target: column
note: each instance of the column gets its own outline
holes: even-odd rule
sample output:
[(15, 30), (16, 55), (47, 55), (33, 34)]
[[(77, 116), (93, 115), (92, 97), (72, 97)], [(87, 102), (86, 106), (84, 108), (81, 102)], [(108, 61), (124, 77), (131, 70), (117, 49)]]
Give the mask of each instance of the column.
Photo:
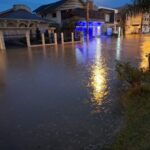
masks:
[(2, 50), (6, 50), (4, 39), (3, 33), (4, 32), (0, 31), (0, 49)]
[(64, 44), (64, 33), (61, 33), (61, 43)]
[(57, 44), (57, 33), (54, 33), (54, 42), (56, 46)]
[(72, 43), (74, 43), (74, 33), (73, 32), (71, 33)]
[(42, 40), (42, 44), (44, 47), (45, 43), (45, 37), (44, 33), (41, 33)]
[(26, 31), (26, 37), (27, 47), (31, 47), (30, 36), (30, 32), (28, 31)]

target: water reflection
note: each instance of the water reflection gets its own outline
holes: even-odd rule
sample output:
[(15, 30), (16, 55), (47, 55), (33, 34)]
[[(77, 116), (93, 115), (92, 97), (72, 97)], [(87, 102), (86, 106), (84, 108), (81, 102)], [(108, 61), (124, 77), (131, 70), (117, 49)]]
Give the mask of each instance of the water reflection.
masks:
[(29, 48), (27, 50), (29, 61), (32, 65), (33, 57), (32, 50), (33, 49)]
[(6, 79), (6, 55), (5, 51), (0, 51), (0, 89), (4, 87), (6, 83), (5, 84), (6, 80), (5, 77)]
[[(123, 61), (131, 61), (135, 65), (139, 64), (139, 54), (143, 54), (144, 59), (147, 52), (141, 51), (141, 45), (145, 45), (143, 41), (147, 43), (148, 39), (131, 37), (122, 40), (113, 38), (101, 37), (101, 39), (94, 39), (88, 43), (79, 44), (75, 44), (75, 47), (71, 45), (46, 46), (46, 50), (42, 47), (37, 47), (29, 49), (20, 49), (8, 50), (6, 60), (5, 59), (5, 54), (0, 53), (0, 83), (4, 84), (3, 88), (0, 92), (0, 120), (1, 118), (0, 129), (1, 137), (3, 137), (3, 141), (0, 145), (0, 149), (10, 149), (10, 147), (6, 147), (13, 144), (13, 149), (20, 149), (24, 150), (31, 149), (38, 149), (67, 150), (90, 149), (90, 145), (99, 145), (95, 149), (102, 147), (104, 143), (110, 142), (122, 124), (120, 105), (118, 105), (118, 86), (116, 78), (115, 65), (115, 59), (117, 58)], [(90, 104), (85, 104), (86, 100), (90, 100)], [(116, 45), (118, 49), (116, 51)]]
[(141, 57), (140, 68), (147, 68), (148, 66), (148, 59), (146, 57), (147, 54), (150, 53), (150, 38), (148, 37), (142, 39), (144, 40), (141, 47)]
[(92, 90), (92, 99), (91, 99), (93, 103), (97, 105), (101, 105), (103, 100), (104, 100), (104, 98), (107, 94), (107, 71), (104, 61), (101, 56), (102, 44), (102, 43), (100, 38), (97, 38), (96, 43), (96, 50), (95, 59), (91, 69), (90, 84), (90, 86)]

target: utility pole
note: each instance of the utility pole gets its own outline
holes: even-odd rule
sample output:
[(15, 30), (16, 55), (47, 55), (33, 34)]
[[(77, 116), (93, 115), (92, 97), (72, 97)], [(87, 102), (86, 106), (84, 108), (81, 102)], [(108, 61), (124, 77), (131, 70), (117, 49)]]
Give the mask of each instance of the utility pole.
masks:
[(87, 39), (89, 35), (89, 0), (87, 0), (86, 3), (86, 29)]

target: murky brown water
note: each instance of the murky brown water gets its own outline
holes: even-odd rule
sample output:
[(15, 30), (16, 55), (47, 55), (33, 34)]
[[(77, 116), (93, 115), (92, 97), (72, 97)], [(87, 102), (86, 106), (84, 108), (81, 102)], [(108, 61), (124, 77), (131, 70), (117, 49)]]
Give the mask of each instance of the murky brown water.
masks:
[(118, 84), (115, 71), (115, 60), (129, 61), (136, 66), (146, 67), (147, 61), (145, 58), (145, 54), (150, 52), (150, 36), (130, 36), (124, 39), (109, 38), (105, 37), (95, 39), (87, 44), (66, 45), (64, 46), (40, 48), (8, 50), (5, 52), (0, 52), (0, 150), (69, 150), (100, 149), (105, 144), (111, 142), (121, 125), (122, 121), (121, 109), (118, 100)]

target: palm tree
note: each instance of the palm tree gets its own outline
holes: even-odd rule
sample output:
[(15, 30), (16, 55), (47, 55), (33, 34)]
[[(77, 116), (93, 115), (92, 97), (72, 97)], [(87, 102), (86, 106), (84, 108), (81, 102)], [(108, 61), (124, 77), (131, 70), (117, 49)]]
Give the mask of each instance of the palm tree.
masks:
[(129, 5), (125, 5), (125, 6), (120, 8), (119, 11), (120, 25), (120, 26), (122, 30), (123, 35), (125, 36), (125, 32), (126, 28), (125, 29), (126, 25), (126, 21), (129, 10)]
[(87, 30), (86, 28), (87, 32), (86, 30), (87, 34), (87, 38), (88, 37), (89, 31), (89, 24), (88, 26), (89, 22), (89, 0), (87, 0), (86, 3), (86, 26)]
[(121, 26), (123, 31), (123, 35), (125, 35), (125, 28), (127, 16), (135, 16), (139, 14), (141, 14), (142, 17), (141, 22), (141, 30), (142, 28), (143, 14), (146, 13), (150, 13), (150, 0), (133, 0), (132, 4), (128, 5), (130, 4), (128, 4), (122, 8), (120, 10), (120, 26)]
[(133, 4), (131, 5), (131, 9), (130, 10), (131, 14), (135, 15), (141, 13), (150, 12), (150, 0), (133, 0)]
[(141, 14), (141, 33), (142, 31), (143, 17), (144, 13), (149, 13), (150, 11), (150, 0), (133, 0), (133, 4), (129, 6), (128, 14), (132, 16), (134, 16), (140, 14)]

